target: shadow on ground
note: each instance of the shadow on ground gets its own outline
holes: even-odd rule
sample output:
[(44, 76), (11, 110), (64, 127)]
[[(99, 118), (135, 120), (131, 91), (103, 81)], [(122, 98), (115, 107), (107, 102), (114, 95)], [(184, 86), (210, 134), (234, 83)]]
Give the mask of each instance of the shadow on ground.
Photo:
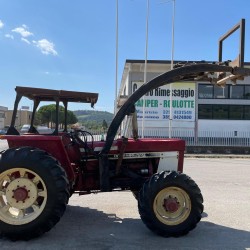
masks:
[(235, 229), (228, 227), (217, 225), (211, 222), (201, 221), (198, 225), (196, 229), (191, 232), (186, 236), (179, 238), (163, 238), (154, 234), (146, 228), (140, 219), (125, 218), (125, 219), (118, 218), (115, 214), (106, 214), (100, 211), (86, 207), (72, 206), (69, 205), (61, 221), (57, 224), (55, 228), (41, 237), (27, 242), (25, 241), (12, 242), (4, 238), (0, 239), (1, 249), (49, 249), (245, 249), (250, 247), (250, 232)]

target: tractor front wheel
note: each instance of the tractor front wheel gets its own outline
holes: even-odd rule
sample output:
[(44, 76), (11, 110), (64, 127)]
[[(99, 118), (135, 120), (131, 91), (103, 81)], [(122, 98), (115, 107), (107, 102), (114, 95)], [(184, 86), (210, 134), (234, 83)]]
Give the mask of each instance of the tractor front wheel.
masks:
[(0, 157), (0, 233), (14, 240), (23, 239), (27, 240), (38, 236), (50, 230), (60, 219), (64, 213), (69, 196), (68, 183), (64, 169), (59, 165), (58, 161), (44, 151), (29, 147), (12, 148), (5, 151)]
[(203, 210), (203, 198), (200, 190), (196, 183), (191, 178), (184, 174), (173, 171), (165, 171), (154, 175), (147, 181), (145, 182), (143, 187), (140, 191), (138, 205), (140, 215), (142, 220), (147, 227), (155, 233), (165, 237), (178, 237), (186, 234), (191, 230), (195, 228), (197, 223), (200, 221)]

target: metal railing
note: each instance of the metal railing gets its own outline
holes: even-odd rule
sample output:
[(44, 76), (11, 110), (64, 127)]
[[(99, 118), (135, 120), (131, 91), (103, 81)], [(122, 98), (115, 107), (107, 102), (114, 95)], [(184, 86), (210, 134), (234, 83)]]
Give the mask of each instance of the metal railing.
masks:
[[(172, 130), (172, 135), (171, 133), (172, 138), (177, 138), (185, 140), (187, 146), (227, 146), (246, 147), (250, 146), (250, 131), (200, 131), (196, 132), (196, 134), (194, 130), (186, 129), (188, 130)], [(159, 128), (155, 129), (144, 129), (144, 138), (169, 138), (169, 132), (167, 128)], [(92, 134), (95, 141), (106, 140), (106, 131), (96, 130), (94, 131), (88, 131), (92, 133)], [(138, 130), (139, 137), (141, 137), (141, 130)], [(132, 138), (132, 133), (131, 136)]]
[[(243, 146), (245, 147), (250, 146), (250, 131), (200, 131), (196, 132), (193, 130), (172, 130), (172, 138), (177, 138), (185, 140), (187, 146)], [(145, 133), (144, 131), (145, 137), (162, 138), (168, 138), (168, 132), (165, 128), (165, 131), (161, 129), (155, 130), (149, 130)]]

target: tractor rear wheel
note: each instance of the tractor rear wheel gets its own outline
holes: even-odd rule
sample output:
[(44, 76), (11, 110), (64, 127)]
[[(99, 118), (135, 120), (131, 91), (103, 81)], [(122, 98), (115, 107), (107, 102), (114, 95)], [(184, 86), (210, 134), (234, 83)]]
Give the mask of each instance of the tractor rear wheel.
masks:
[(151, 230), (157, 234), (166, 237), (178, 237), (187, 234), (190, 230), (194, 229), (199, 221), (200, 221), (203, 210), (203, 198), (200, 190), (196, 183), (191, 178), (184, 174), (173, 171), (166, 171), (153, 175), (150, 179), (144, 183), (144, 185), (140, 191), (139, 196), (138, 207), (141, 218), (145, 225)]
[(44, 151), (30, 147), (22, 147), (20, 148), (12, 148), (5, 151), (0, 157), (0, 233), (5, 236), (11, 239), (16, 240), (22, 239), (26, 240), (37, 237), (50, 230), (60, 219), (65, 211), (69, 196), (68, 183), (64, 169), (60, 165), (57, 160)]

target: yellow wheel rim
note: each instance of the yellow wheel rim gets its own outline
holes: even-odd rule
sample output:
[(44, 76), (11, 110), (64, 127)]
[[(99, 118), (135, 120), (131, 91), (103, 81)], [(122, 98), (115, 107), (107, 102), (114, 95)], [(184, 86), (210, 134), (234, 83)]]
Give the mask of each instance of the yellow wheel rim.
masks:
[(153, 203), (153, 209), (156, 216), (159, 220), (161, 222), (167, 225), (173, 226), (176, 225), (180, 224), (185, 221), (188, 217), (191, 211), (191, 201), (188, 194), (183, 189), (176, 187), (168, 187), (163, 189), (162, 189), (156, 196)]
[(8, 224), (15, 225), (19, 225), (26, 224), (32, 221), (38, 217), (43, 211), (47, 201), (47, 190), (45, 184), (39, 175), (32, 171), (28, 169), (24, 168), (14, 168), (5, 171), (0, 174), (0, 220)]

